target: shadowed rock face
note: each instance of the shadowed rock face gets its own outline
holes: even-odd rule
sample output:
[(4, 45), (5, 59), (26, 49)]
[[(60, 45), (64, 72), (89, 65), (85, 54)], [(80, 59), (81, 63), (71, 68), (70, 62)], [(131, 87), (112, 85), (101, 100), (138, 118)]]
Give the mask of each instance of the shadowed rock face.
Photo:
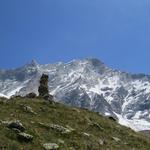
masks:
[(44, 74), (43, 74), (40, 80), (40, 85), (38, 90), (39, 94), (39, 96), (44, 97), (44, 96), (49, 94), (48, 85), (48, 75)]

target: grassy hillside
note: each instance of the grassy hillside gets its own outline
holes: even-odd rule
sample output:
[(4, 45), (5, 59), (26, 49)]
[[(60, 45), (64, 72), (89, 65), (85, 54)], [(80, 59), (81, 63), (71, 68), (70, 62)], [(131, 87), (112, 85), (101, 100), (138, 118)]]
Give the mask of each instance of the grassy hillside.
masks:
[[(14, 98), (9, 101), (1, 98), (0, 103), (0, 150), (40, 150), (44, 149), (43, 144), (48, 143), (55, 143), (59, 146), (59, 150), (121, 150), (119, 149), (128, 150), (150, 150), (150, 138), (143, 135), (135, 132), (129, 129), (118, 124), (114, 121), (107, 118), (103, 117), (98, 114), (84, 109), (72, 108), (61, 104), (48, 102), (38, 98), (33, 99), (21, 98)], [(19, 120), (23, 125), (25, 129), (24, 132), (33, 136), (33, 140), (29, 142), (20, 140), (17, 132), (10, 128), (6, 124), (7, 121)], [(70, 132), (62, 132), (63, 128)], [(58, 128), (61, 127), (61, 129)]]

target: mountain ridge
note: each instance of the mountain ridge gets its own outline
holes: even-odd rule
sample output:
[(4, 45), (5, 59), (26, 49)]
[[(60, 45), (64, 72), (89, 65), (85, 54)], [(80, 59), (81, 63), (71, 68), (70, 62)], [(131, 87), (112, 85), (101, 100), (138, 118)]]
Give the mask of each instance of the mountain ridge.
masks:
[(0, 71), (0, 94), (9, 97), (15, 94), (24, 95), (28, 94), (30, 92), (34, 92), (38, 94), (37, 88), (39, 79), (42, 73), (45, 73), (49, 75), (49, 87), (50, 93), (56, 97), (57, 101), (73, 106), (87, 108), (93, 111), (98, 112), (103, 115), (109, 115), (118, 118), (119, 123), (128, 126), (133, 129), (137, 131), (142, 130), (150, 130), (150, 75), (138, 74), (132, 74), (107, 67), (103, 62), (95, 58), (88, 58), (81, 60), (74, 60), (68, 63), (59, 62), (54, 64), (41, 65), (34, 61), (16, 69), (10, 70)]

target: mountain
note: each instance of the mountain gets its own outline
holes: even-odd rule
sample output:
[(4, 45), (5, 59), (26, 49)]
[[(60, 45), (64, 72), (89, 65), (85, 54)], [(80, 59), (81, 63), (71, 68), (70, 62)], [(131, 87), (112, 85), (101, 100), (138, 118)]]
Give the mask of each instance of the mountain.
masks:
[(97, 59), (91, 58), (92, 59), (74, 60), (68, 63), (64, 63), (60, 62), (59, 63), (42, 65), (38, 64), (35, 60), (19, 68), (11, 70), (0, 70), (0, 95), (7, 97), (9, 97), (15, 94), (23, 95), (23, 96), (30, 92), (34, 92), (38, 94), (39, 80), (43, 72), (49, 75), (49, 89), (51, 94), (54, 95), (58, 102), (64, 103), (72, 106), (86, 108), (99, 113), (106, 116), (112, 116), (118, 119), (119, 123), (129, 127), (137, 131), (150, 130), (150, 76), (143, 74), (132, 74), (112, 69), (106, 66), (104, 63)]
[(119, 149), (128, 150), (149, 150), (150, 144), (149, 138), (141, 133), (134, 132), (134, 131), (126, 127), (120, 125), (115, 121), (109, 118), (104, 117), (94, 112), (90, 111), (86, 109), (82, 109), (73, 107), (69, 107), (65, 105), (56, 102), (50, 101), (46, 101), (41, 98), (34, 98), (32, 99), (26, 98), (15, 97), (9, 100), (0, 97), (0, 149), (3, 150), (53, 150), (57, 149), (62, 150), (121, 150)]

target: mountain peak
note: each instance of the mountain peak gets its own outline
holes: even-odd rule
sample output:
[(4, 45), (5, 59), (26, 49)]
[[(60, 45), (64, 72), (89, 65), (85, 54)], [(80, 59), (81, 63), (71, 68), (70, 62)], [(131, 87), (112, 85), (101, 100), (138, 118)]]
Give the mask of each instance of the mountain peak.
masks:
[(38, 65), (37, 61), (35, 60), (37, 59), (32, 59), (31, 62), (32, 65)]
[(90, 64), (94, 66), (100, 66), (104, 65), (102, 66), (106, 65), (100, 60), (96, 58), (87, 58), (83, 59), (75, 59), (68, 63), (81, 63)]
[(31, 62), (27, 63), (26, 66), (33, 67), (37, 67), (38, 65), (37, 61), (34, 59), (32, 59)]
[(103, 65), (105, 64), (100, 60), (96, 58), (86, 58), (86, 60), (90, 62), (94, 65), (96, 66)]

